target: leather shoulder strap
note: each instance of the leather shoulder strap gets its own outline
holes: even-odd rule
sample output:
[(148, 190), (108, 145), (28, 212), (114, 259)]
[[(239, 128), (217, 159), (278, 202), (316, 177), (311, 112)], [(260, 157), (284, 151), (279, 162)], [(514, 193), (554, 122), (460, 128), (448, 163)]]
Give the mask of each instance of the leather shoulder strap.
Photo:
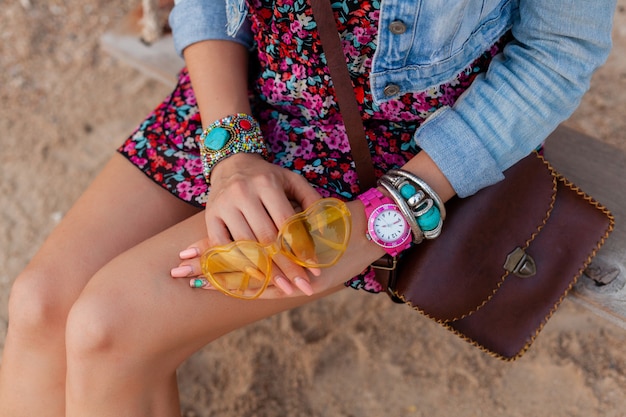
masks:
[(336, 99), (342, 115), (355, 164), (361, 190), (374, 187), (376, 183), (375, 175), (359, 107), (355, 97), (352, 82), (347, 68), (346, 59), (341, 44), (339, 35), (330, 0), (311, 0), (311, 5), (326, 58), (335, 91)]

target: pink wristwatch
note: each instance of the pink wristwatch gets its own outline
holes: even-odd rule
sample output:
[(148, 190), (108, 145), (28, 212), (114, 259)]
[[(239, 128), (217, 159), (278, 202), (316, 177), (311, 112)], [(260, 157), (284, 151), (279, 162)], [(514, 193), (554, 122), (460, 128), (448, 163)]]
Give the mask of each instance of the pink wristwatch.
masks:
[(367, 238), (383, 248), (386, 252), (392, 256), (396, 256), (401, 252), (410, 247), (412, 242), (411, 235), (411, 228), (398, 207), (394, 201), (384, 195), (376, 188), (372, 188), (357, 197), (364, 203), (367, 220)]

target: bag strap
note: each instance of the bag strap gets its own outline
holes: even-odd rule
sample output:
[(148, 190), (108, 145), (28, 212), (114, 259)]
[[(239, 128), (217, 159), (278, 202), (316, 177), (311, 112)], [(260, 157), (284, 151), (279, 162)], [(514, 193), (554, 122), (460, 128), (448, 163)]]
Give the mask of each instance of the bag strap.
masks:
[(376, 186), (376, 179), (359, 107), (354, 94), (353, 84), (350, 77), (331, 5), (329, 0), (311, 0), (311, 5), (321, 41), (326, 58), (330, 76), (332, 80), (336, 98), (344, 122), (361, 190)]
[[(361, 116), (354, 92), (354, 88), (349, 74), (330, 0), (311, 0), (311, 6), (318, 29), (319, 36), (325, 53), (330, 76), (332, 80), (336, 98), (343, 119), (358, 177), (361, 191), (371, 188), (376, 186), (376, 178)], [(396, 259), (386, 255), (373, 263), (376, 273), (376, 279), (394, 302), (402, 302), (393, 293), (392, 289), (396, 279)]]

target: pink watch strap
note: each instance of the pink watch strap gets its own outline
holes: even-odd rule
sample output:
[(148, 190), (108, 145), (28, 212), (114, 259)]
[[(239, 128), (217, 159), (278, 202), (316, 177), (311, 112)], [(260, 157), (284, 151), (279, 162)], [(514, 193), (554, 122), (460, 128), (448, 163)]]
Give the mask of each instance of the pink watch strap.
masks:
[(393, 200), (383, 194), (376, 188), (371, 188), (357, 197), (364, 203), (368, 224), (368, 238), (376, 243), (384, 249), (390, 256), (396, 256), (401, 252), (407, 249), (411, 246), (412, 240), (411, 230), (405, 219), (405, 231), (397, 240), (390, 242), (384, 242), (377, 237), (373, 228), (373, 214), (375, 217), (377, 209), (384, 205), (397, 211), (399, 216), (403, 215)]

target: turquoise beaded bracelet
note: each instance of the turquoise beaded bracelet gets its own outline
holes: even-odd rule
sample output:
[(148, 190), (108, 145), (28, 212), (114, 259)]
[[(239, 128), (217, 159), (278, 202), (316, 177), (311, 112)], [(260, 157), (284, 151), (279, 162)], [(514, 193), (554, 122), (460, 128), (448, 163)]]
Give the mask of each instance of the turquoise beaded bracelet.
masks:
[(236, 114), (227, 116), (214, 122), (204, 130), (199, 139), (199, 145), (203, 168), (203, 174), (208, 184), (210, 181), (210, 175), (212, 170), (217, 163), (239, 152), (260, 154), (267, 159), (267, 149), (258, 122), (252, 117), (246, 114), (240, 113)]

